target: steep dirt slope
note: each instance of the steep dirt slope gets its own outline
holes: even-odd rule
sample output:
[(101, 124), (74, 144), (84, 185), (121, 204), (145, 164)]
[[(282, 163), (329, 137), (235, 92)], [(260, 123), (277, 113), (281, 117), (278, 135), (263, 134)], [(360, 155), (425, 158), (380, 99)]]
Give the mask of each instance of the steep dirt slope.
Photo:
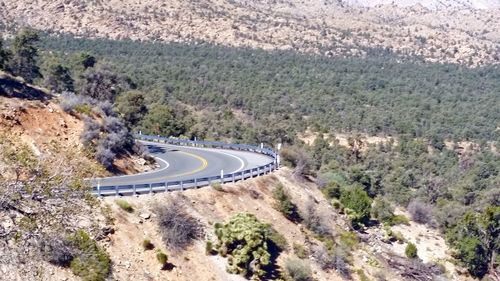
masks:
[[(48, 262), (48, 254), (44, 253), (45, 245), (58, 235), (68, 235), (80, 230), (86, 231), (94, 238), (103, 237), (108, 233), (105, 212), (97, 201), (87, 193), (87, 186), (83, 184), (82, 179), (97, 176), (110, 175), (92, 157), (81, 144), (80, 136), (85, 127), (81, 118), (64, 112), (59, 105), (57, 97), (51, 95), (44, 89), (27, 84), (21, 79), (0, 72), (0, 265), (0, 280), (82, 280), (73, 275), (70, 270), (55, 266)], [(144, 168), (135, 164), (137, 157), (129, 155), (119, 160), (123, 166), (122, 173), (136, 172)]]
[[(345, 216), (338, 213), (325, 199), (314, 183), (294, 179), (291, 169), (284, 168), (270, 175), (234, 184), (227, 184), (220, 190), (209, 187), (196, 190), (124, 198), (136, 209), (133, 213), (128, 213), (120, 209), (115, 203), (116, 198), (105, 198), (104, 203), (110, 206), (113, 212), (115, 233), (108, 238), (107, 249), (114, 261), (113, 274), (117, 280), (244, 280), (239, 276), (225, 273), (227, 261), (219, 256), (206, 256), (204, 241), (199, 241), (184, 252), (177, 253), (168, 251), (158, 232), (155, 207), (175, 200), (180, 202), (191, 214), (202, 222), (205, 227), (205, 239), (215, 241), (213, 223), (226, 221), (232, 216), (241, 212), (248, 212), (254, 214), (262, 221), (270, 224), (287, 239), (290, 248), (279, 256), (278, 265), (283, 266), (286, 258), (294, 256), (292, 245), (299, 244), (311, 249), (321, 244), (303, 224), (291, 222), (273, 207), (275, 203), (271, 193), (278, 184), (283, 184), (300, 211), (305, 213), (306, 205), (313, 203), (334, 235), (338, 235), (349, 229)], [(377, 278), (383, 276), (389, 280), (403, 280), (398, 270), (390, 268), (386, 262), (389, 257), (399, 257), (404, 260), (404, 244), (383, 242), (382, 229), (373, 229), (360, 236), (360, 242), (353, 252), (352, 270), (354, 280), (361, 280), (358, 272), (362, 272), (372, 280), (382, 280)], [(401, 231), (407, 239), (417, 243), (418, 250), (427, 262), (443, 262), (451, 259), (447, 253), (447, 247), (439, 233), (413, 223), (409, 226), (395, 226), (394, 230)], [(345, 280), (334, 270), (323, 270), (318, 264), (316, 258), (310, 253), (306, 259), (310, 261), (314, 274), (315, 280)], [(154, 250), (144, 250), (141, 244), (144, 239), (150, 239), (155, 247), (167, 252), (172, 266), (169, 270), (161, 270), (155, 257)], [(466, 277), (459, 275), (452, 264), (446, 264), (446, 273), (442, 276), (443, 280), (468, 280)]]
[[(26, 84), (22, 80), (0, 72), (0, 133), (5, 137), (16, 140), (19, 145), (25, 144), (33, 150), (36, 155), (55, 166), (71, 166), (84, 177), (104, 176), (110, 174), (94, 161), (81, 143), (80, 136), (85, 128), (82, 118), (64, 112), (58, 104), (58, 98), (49, 94), (45, 89), (39, 88)], [(115, 161), (117, 165), (117, 172), (123, 174), (139, 172), (150, 168), (142, 165), (140, 159), (134, 155), (129, 155)]]

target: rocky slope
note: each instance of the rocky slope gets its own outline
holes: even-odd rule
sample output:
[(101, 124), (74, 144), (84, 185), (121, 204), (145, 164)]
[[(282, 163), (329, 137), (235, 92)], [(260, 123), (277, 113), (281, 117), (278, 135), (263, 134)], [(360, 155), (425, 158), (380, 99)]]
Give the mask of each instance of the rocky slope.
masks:
[(340, 55), (354, 55), (363, 56), (375, 49), (395, 52), (403, 56), (420, 56), (429, 61), (458, 63), (475, 66), (499, 62), (500, 22), (500, 14), (497, 0), (469, 1), (456, 0), (442, 1), (349, 1), (345, 2), (317, 0), (305, 1), (290, 0), (272, 1), (244, 1), (206, 0), (202, 1), (176, 0), (166, 2), (150, 0), (127, 1), (70, 1), (56, 0), (34, 1), (23, 0), (19, 1), (0, 0), (0, 28), (10, 31), (25, 25), (48, 31), (63, 32), (92, 37), (103, 37), (116, 39), (153, 40), (184, 42), (202, 41), (233, 46), (246, 46), (271, 50), (282, 49), (333, 56)]
[[(0, 134), (9, 139), (15, 139), (19, 145), (26, 145), (31, 148), (36, 156), (43, 157), (45, 162), (53, 164), (57, 163), (61, 166), (72, 166), (77, 169), (86, 177), (111, 175), (106, 171), (95, 161), (90, 158), (81, 141), (80, 137), (84, 129), (84, 123), (81, 117), (66, 113), (59, 105), (59, 98), (49, 94), (47, 90), (26, 84), (22, 79), (14, 77), (0, 71)], [(115, 160), (116, 173), (126, 174), (139, 172), (152, 168), (144, 165), (146, 161), (133, 155), (128, 155)], [(67, 165), (68, 157), (71, 157), (71, 165)]]
[[(1, 280), (67, 280), (75, 277), (70, 271), (50, 264), (44, 251), (46, 245), (56, 237), (83, 229), (94, 237), (101, 237), (107, 233), (107, 219), (99, 203), (88, 195), (82, 179), (110, 174), (92, 158), (81, 143), (80, 136), (84, 128), (83, 121), (77, 116), (64, 112), (59, 105), (57, 97), (49, 94), (47, 90), (27, 84), (21, 78), (0, 72), (0, 253), (0, 264)], [(140, 158), (129, 154), (118, 161), (121, 174), (140, 171), (145, 168), (134, 164)]]
[(438, 1), (434, 0), (402, 0), (398, 1), (386, 0), (376, 0), (372, 1), (356, 0), (346, 0), (342, 2), (352, 6), (369, 7), (373, 7), (383, 5), (402, 7), (416, 6), (420, 5), (424, 7), (432, 10), (459, 9), (494, 9), (500, 7), (500, 1), (496, 0), (442, 0)]
[[(269, 224), (285, 238), (290, 247), (279, 255), (277, 263), (284, 272), (286, 260), (297, 255), (293, 245), (304, 245), (306, 252), (304, 259), (310, 263), (315, 280), (346, 280), (338, 270), (322, 268), (319, 253), (322, 243), (307, 227), (305, 222), (295, 223), (288, 220), (274, 207), (273, 190), (279, 183), (284, 186), (298, 208), (299, 212), (306, 213), (309, 204), (313, 204), (321, 218), (321, 222), (336, 238), (350, 232), (346, 215), (340, 213), (331, 206), (314, 183), (296, 179), (289, 168), (283, 168), (271, 175), (234, 184), (226, 184), (221, 189), (207, 188), (162, 194), (140, 196), (136, 198), (125, 198), (134, 208), (134, 212), (128, 213), (118, 207), (115, 203), (116, 198), (107, 198), (102, 202), (109, 205), (113, 215), (115, 233), (109, 236), (107, 248), (114, 262), (113, 276), (118, 280), (246, 280), (240, 276), (226, 273), (227, 260), (218, 256), (207, 255), (205, 251), (205, 240), (217, 240), (214, 233), (214, 224), (226, 221), (232, 216), (241, 212), (253, 213), (260, 220)], [(349, 267), (354, 280), (417, 280), (407, 276), (405, 266), (411, 267), (411, 261), (406, 260), (404, 250), (407, 242), (387, 242), (382, 227), (371, 227), (365, 232), (356, 234), (358, 242), (352, 248), (352, 259)], [(415, 243), (423, 262), (415, 272), (424, 280), (433, 280), (428, 278), (442, 278), (434, 280), (469, 280), (453, 263), (448, 253), (448, 248), (439, 232), (422, 225), (411, 222), (410, 225), (393, 225), (392, 230), (403, 234), (405, 240)], [(204, 239), (199, 240), (186, 250), (179, 252), (169, 251), (162, 240), (157, 223), (158, 215), (155, 210), (157, 206), (170, 203), (174, 199), (203, 224), (205, 231)], [(143, 249), (142, 244), (143, 239), (149, 239), (155, 247), (168, 253), (171, 270), (161, 270), (154, 256), (154, 251)], [(430, 265), (436, 263), (443, 267), (441, 271), (433, 276), (425, 276)], [(393, 263), (403, 263), (398, 267), (389, 265)]]

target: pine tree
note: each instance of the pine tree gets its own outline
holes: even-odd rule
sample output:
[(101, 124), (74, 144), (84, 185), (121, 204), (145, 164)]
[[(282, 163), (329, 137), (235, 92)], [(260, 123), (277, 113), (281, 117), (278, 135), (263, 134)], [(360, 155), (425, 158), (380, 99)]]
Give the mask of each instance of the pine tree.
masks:
[(13, 52), (11, 63), (12, 73), (19, 76), (23, 77), (27, 82), (31, 83), (37, 78), (41, 78), (42, 76), (40, 72), (40, 69), (37, 64), (38, 50), (36, 46), (39, 40), (39, 36), (35, 31), (28, 29), (22, 31), (15, 37), (12, 48)]
[(9, 51), (4, 49), (3, 46), (3, 42), (1, 34), (0, 37), (0, 70), (7, 70), (7, 65), (10, 57), (10, 53)]

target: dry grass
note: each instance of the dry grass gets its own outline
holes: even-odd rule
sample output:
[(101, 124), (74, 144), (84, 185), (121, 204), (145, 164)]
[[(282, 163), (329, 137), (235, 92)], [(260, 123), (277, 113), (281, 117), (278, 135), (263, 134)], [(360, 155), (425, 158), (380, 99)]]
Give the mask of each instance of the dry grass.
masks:
[(164, 204), (156, 206), (155, 212), (158, 214), (158, 228), (162, 237), (163, 242), (165, 243), (166, 247), (174, 251), (182, 251), (194, 243), (193, 242), (203, 236), (203, 227), (200, 222), (188, 213), (180, 201), (174, 199)]
[(347, 55), (365, 56), (365, 47), (387, 48), (405, 55), (419, 55), (429, 61), (459, 63), (474, 66), (490, 63), (499, 63), (497, 45), (500, 33), (495, 27), (500, 25), (500, 14), (497, 9), (485, 10), (459, 11), (453, 9), (433, 11), (417, 6), (404, 8), (388, 5), (366, 9), (344, 6), (335, 1), (301, 1), (295, 0), (273, 1), (227, 1), (221, 0), (199, 1), (171, 0), (167, 3), (153, 0), (73, 1), (56, 0), (48, 4), (44, 2), (22, 0), (18, 1), (4, 1), (0, 19), (8, 27), (15, 25), (31, 25), (38, 29), (62, 31), (86, 36), (119, 39), (128, 38), (136, 40), (158, 40), (180, 42), (204, 41), (218, 44), (268, 49), (293, 50), (306, 53), (316, 53), (329, 56)]

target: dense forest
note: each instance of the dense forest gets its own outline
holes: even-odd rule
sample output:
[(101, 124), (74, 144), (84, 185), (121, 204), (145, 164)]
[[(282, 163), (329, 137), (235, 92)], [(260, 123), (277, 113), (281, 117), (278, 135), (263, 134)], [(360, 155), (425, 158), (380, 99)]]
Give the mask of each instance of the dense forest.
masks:
[[(500, 135), (500, 69), (494, 66), (472, 69), (459, 66), (406, 61), (382, 51), (367, 58), (330, 58), (301, 55), (288, 52), (269, 52), (201, 44), (191, 45), (80, 39), (64, 36), (42, 36), (41, 40), (31, 32), (6, 43), (9, 48), (0, 49), (0, 68), (62, 94), (63, 108), (90, 114), (96, 109), (106, 119), (102, 125), (87, 120), (83, 141), (95, 144), (96, 157), (106, 166), (122, 148), (132, 146), (130, 142), (119, 141), (129, 135), (128, 130), (140, 130), (146, 133), (247, 142), (284, 142), (284, 148), (281, 152), (284, 163), (294, 168), (297, 176), (315, 180), (334, 207), (348, 214), (354, 229), (361, 230), (376, 223), (391, 225), (405, 220), (395, 215), (394, 206), (406, 207), (414, 221), (441, 229), (456, 252), (454, 256), (475, 276), (482, 277), (497, 270), (499, 262), (500, 235), (500, 156), (487, 142), (497, 142)], [(392, 135), (396, 141), (375, 145), (366, 145), (358, 133), (370, 135)], [(297, 139), (297, 133), (304, 132), (308, 127), (319, 134), (312, 146), (307, 146)], [(338, 132), (344, 132), (352, 135), (344, 147), (329, 137)], [(445, 147), (444, 140), (473, 141), (469, 147)], [(417, 256), (410, 248), (408, 256)], [(38, 59), (37, 50), (39, 45), (41, 51)]]
[[(497, 140), (499, 136), (500, 102), (500, 69), (494, 66), (472, 69), (456, 65), (447, 65), (405, 61), (383, 50), (366, 58), (330, 58), (301, 55), (290, 52), (269, 52), (257, 50), (232, 48), (205, 44), (188, 45), (123, 41), (76, 39), (66, 36), (44, 38), (41, 46), (47, 50), (68, 54), (85, 50), (110, 63), (113, 70), (130, 78), (138, 89), (146, 93), (156, 92), (156, 98), (174, 99), (200, 108), (241, 109), (253, 120), (280, 124), (282, 130), (272, 132), (279, 138), (286, 141), (306, 126), (315, 126), (323, 131), (352, 132), (419, 137), (461, 140)], [(267, 128), (259, 128), (265, 132), (257, 132), (255, 140), (245, 137), (247, 141), (266, 141)], [(236, 139), (243, 137), (235, 134)]]

